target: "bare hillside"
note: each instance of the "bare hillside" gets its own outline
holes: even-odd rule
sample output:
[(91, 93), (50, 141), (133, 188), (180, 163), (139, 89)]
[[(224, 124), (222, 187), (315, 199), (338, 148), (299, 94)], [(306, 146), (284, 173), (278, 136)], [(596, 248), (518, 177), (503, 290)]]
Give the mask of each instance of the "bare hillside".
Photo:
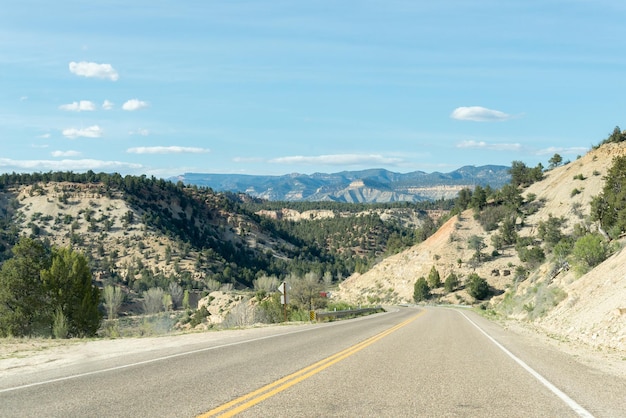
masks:
[[(463, 281), (473, 271), (486, 279), (497, 295), (491, 299), (489, 307), (505, 317), (522, 320), (563, 339), (580, 341), (590, 345), (626, 350), (626, 270), (626, 251), (619, 251), (603, 263), (582, 277), (577, 277), (573, 270), (560, 272), (554, 277), (553, 264), (549, 254), (545, 263), (530, 272), (527, 278), (520, 280), (515, 278), (515, 268), (523, 264), (514, 248), (505, 247), (501, 254), (474, 267), (467, 263), (474, 251), (468, 247), (468, 238), (474, 235), (482, 237), (488, 246), (483, 252), (491, 254), (490, 238), (496, 231), (487, 233), (474, 218), (470, 209), (444, 224), (438, 232), (422, 243), (381, 262), (365, 274), (352, 276), (342, 283), (335, 297), (361, 303), (412, 303), (414, 282), (421, 276), (426, 277), (434, 265), (443, 280), (453, 271)], [(523, 193), (526, 198), (537, 202), (537, 211), (518, 224), (520, 236), (536, 236), (538, 223), (550, 215), (565, 218), (564, 232), (572, 231), (577, 223), (593, 229), (589, 216), (591, 199), (601, 192), (606, 174), (615, 156), (626, 155), (626, 147), (622, 144), (606, 144), (574, 161), (547, 172), (543, 180), (528, 187)], [(444, 296), (443, 289), (435, 289), (436, 301), (462, 304), (476, 302), (462, 289)]]

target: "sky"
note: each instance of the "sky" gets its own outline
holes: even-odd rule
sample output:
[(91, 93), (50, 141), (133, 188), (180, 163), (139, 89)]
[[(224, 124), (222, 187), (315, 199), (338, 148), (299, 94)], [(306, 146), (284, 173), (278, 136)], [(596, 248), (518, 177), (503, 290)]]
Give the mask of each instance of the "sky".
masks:
[(166, 178), (189, 172), (276, 175), (384, 168), (396, 172), (448, 172), (467, 165), (509, 165), (514, 161), (547, 166), (549, 158), (558, 153), (566, 161), (575, 159), (608, 136), (616, 126), (626, 126), (626, 3), (622, 0), (288, 0), (134, 0), (130, 1), (4, 0), (0, 12), (0, 172), (94, 171)]

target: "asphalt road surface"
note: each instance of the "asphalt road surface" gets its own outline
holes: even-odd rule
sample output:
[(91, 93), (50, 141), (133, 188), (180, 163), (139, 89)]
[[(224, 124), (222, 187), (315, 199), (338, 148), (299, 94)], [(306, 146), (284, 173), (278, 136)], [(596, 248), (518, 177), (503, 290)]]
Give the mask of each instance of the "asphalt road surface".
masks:
[(206, 416), (279, 417), (587, 417), (626, 417), (626, 380), (591, 367), (534, 339), (512, 333), (470, 311), (459, 309), (405, 307), (366, 317), (330, 323), (263, 328), (238, 333), (236, 337), (228, 331), (212, 333), (205, 343), (149, 351), (104, 360), (81, 363), (43, 372), (11, 376), (0, 381), (0, 417), (183, 417)]

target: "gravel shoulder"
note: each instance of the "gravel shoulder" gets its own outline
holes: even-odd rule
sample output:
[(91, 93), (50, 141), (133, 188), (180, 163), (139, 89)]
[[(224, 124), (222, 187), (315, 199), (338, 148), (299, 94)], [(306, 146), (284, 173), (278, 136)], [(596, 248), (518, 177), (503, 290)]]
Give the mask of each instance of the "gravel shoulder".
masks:
[[(80, 363), (86, 361), (96, 361), (156, 350), (196, 345), (225, 343), (243, 337), (253, 338), (275, 332), (276, 325), (243, 329), (200, 332), (154, 337), (83, 340), (74, 339), (66, 340), (18, 338), (6, 338), (0, 340), (0, 379), (11, 375), (41, 371)], [(602, 348), (592, 347), (576, 341), (569, 341), (557, 335), (550, 335), (531, 324), (510, 320), (497, 322), (503, 327), (511, 332), (535, 339), (542, 343), (555, 348), (572, 356), (588, 366), (626, 379), (626, 352)], [(280, 326), (286, 330), (307, 325)]]

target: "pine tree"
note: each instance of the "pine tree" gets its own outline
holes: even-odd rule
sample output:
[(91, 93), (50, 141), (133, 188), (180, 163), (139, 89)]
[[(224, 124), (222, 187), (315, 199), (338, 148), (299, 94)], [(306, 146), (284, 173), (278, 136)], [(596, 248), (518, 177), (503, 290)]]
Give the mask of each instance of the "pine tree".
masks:
[(49, 334), (52, 321), (53, 312), (47, 304), (47, 299), (40, 272), (50, 265), (50, 249), (44, 246), (42, 242), (24, 237), (12, 249), (13, 257), (4, 263), (0, 272), (0, 336), (29, 336)]
[(428, 284), (430, 289), (435, 289), (441, 287), (441, 281), (439, 273), (435, 267), (436, 266), (432, 266), (428, 276)]
[(424, 277), (420, 277), (414, 284), (414, 293), (413, 297), (415, 302), (420, 302), (430, 298), (430, 289), (428, 285), (427, 281)]
[(50, 302), (53, 309), (60, 309), (67, 319), (69, 336), (82, 337), (95, 335), (100, 325), (102, 317), (98, 309), (100, 301), (100, 290), (93, 285), (92, 276), (87, 259), (84, 255), (68, 247), (66, 248), (53, 249), (51, 268), (43, 270), (41, 274), (46, 292), (50, 297)]

